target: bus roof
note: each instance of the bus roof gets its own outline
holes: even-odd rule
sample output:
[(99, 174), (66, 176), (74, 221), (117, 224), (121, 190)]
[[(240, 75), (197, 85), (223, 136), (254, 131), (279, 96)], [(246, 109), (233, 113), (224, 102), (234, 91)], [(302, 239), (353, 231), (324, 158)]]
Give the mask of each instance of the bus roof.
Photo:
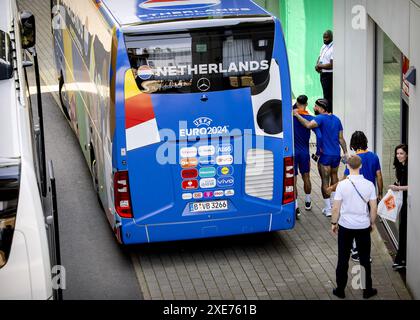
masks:
[(156, 0), (102, 0), (102, 2), (121, 26), (126, 25), (169, 21), (198, 19), (207, 18), (218, 19), (230, 17), (265, 16), (271, 16), (269, 13), (250, 0)]

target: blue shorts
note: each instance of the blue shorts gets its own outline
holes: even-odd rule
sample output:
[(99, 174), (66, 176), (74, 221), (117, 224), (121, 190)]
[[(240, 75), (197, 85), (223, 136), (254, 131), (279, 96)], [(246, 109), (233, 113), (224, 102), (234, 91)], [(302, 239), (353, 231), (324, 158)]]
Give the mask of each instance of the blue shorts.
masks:
[(321, 155), (319, 161), (319, 163), (323, 165), (324, 166), (330, 166), (331, 168), (335, 168), (339, 167), (341, 159), (341, 156), (335, 156), (325, 155)]
[(295, 175), (298, 175), (298, 168), (300, 173), (301, 174), (310, 173), (310, 155), (308, 154), (302, 154), (296, 153), (295, 156), (295, 160), (294, 164), (295, 168)]

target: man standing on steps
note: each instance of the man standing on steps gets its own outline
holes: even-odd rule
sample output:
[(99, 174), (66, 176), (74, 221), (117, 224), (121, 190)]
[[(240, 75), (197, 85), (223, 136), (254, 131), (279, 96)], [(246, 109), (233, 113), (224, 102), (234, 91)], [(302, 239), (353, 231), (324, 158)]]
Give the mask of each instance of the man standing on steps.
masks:
[(366, 179), (359, 173), (362, 166), (362, 159), (357, 155), (353, 155), (347, 161), (347, 167), (349, 170), (349, 176), (338, 184), (334, 201), (333, 212), (331, 220), (332, 232), (338, 235), (338, 261), (336, 271), (336, 279), (337, 287), (333, 290), (333, 294), (341, 299), (345, 298), (345, 290), (348, 279), (348, 272), (350, 253), (354, 239), (355, 239), (359, 253), (359, 259), (362, 269), (361, 276), (363, 291), (363, 298), (367, 299), (377, 294), (377, 290), (372, 287), (370, 255), (371, 251), (371, 239), (370, 234), (374, 227), (377, 214), (377, 199), (375, 186), (372, 182)]
[[(294, 121), (294, 135), (295, 157), (295, 186), (296, 186), (298, 173), (299, 175), (299, 171), (303, 179), (305, 196), (305, 210), (309, 211), (312, 207), (311, 198), (311, 193), (312, 187), (310, 177), (310, 160), (311, 162), (309, 146), (311, 131), (301, 124), (295, 116)], [(297, 101), (294, 107), (300, 115), (308, 121), (311, 121), (315, 118), (307, 112), (306, 108), (308, 104), (308, 98), (306, 95), (302, 95), (297, 98)], [(322, 139), (319, 127), (314, 130), (317, 137), (317, 143), (319, 147)], [(296, 216), (298, 220), (300, 215), (300, 210), (298, 205), (298, 201), (296, 201)], [(296, 195), (297, 197), (297, 188), (295, 187)]]
[(318, 163), (318, 167), (322, 182), (322, 194), (324, 199), (325, 205), (323, 212), (327, 217), (331, 217), (331, 203), (330, 196), (333, 200), (335, 195), (328, 192), (328, 188), (338, 182), (338, 170), (341, 160), (340, 145), (344, 153), (344, 157), (347, 158), (347, 145), (343, 136), (343, 128), (340, 119), (334, 115), (330, 113), (328, 101), (324, 99), (318, 99), (314, 109), (317, 116), (311, 122), (301, 116), (297, 110), (294, 110), (294, 115), (302, 125), (308, 129), (312, 129), (319, 128), (322, 136), (322, 145), (320, 151), (320, 157)]

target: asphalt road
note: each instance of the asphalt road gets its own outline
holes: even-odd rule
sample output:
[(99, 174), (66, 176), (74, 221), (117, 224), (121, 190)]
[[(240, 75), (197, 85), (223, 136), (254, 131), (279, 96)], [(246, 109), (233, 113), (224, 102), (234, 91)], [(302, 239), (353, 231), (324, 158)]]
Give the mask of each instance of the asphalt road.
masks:
[[(50, 93), (42, 94), (43, 102), (45, 135), (47, 159), (53, 160), (57, 188), (61, 251), (62, 263), (66, 271), (66, 280), (67, 286), (63, 294), (65, 300), (72, 299), (143, 299), (129, 253), (120, 247), (116, 241), (103, 211), (100, 206), (92, 186), (91, 176), (87, 165), (84, 159), (77, 139)], [(30, 84), (35, 85), (32, 75), (30, 75)], [(32, 102), (36, 104), (36, 96), (32, 96)]]

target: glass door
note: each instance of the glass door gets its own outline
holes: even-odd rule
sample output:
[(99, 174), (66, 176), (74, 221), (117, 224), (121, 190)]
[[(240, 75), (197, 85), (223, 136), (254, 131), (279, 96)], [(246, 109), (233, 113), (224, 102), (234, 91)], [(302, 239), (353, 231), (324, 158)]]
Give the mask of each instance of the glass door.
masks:
[[(403, 79), (403, 70), (409, 63), (402, 53), (389, 37), (377, 26), (377, 101), (376, 124), (376, 134), (375, 149), (381, 159), (383, 179), (384, 181), (384, 193), (386, 193), (389, 185), (393, 184), (396, 180), (395, 171), (393, 164), (394, 159), (395, 147), (400, 144), (408, 142), (408, 91)], [(384, 219), (384, 223), (395, 245), (397, 245), (398, 239), (398, 229), (399, 221), (393, 223)]]

